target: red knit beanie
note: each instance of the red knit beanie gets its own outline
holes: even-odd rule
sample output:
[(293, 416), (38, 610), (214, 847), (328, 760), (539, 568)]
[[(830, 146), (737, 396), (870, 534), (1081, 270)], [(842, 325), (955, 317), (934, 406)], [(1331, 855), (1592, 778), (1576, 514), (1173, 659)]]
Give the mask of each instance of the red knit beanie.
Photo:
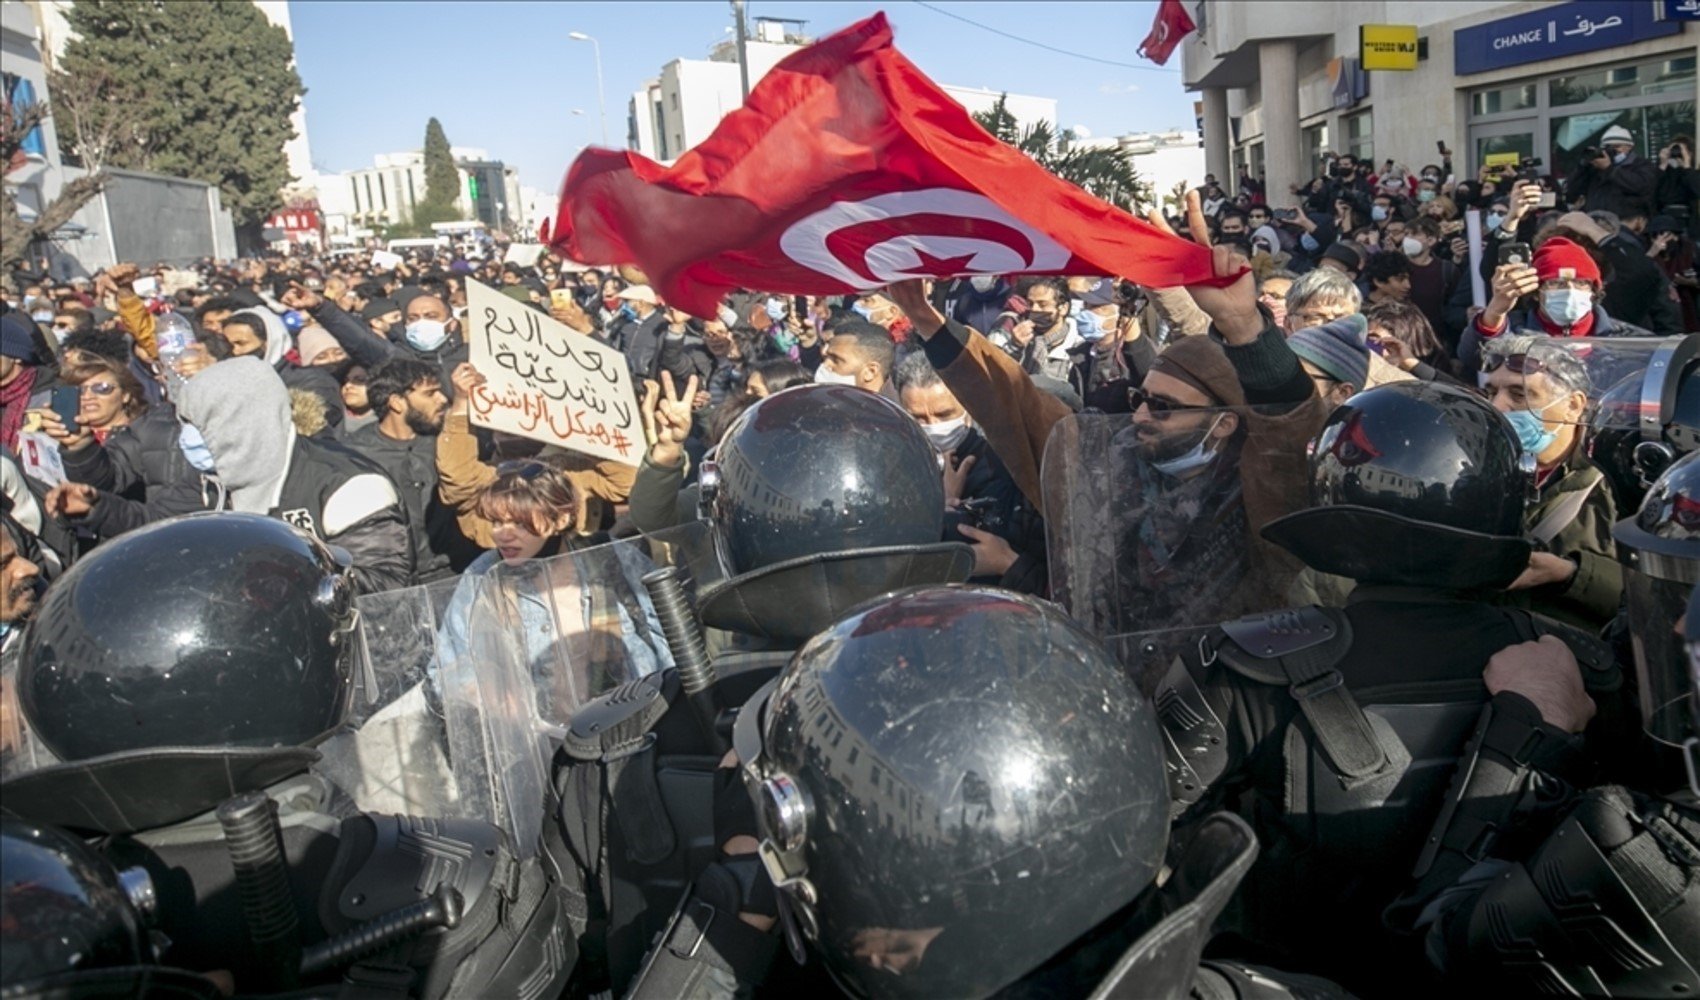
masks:
[(1558, 278), (1587, 280), (1597, 282), (1602, 279), (1598, 266), (1583, 247), (1563, 237), (1553, 237), (1542, 244), (1534, 253), (1533, 264), (1539, 278), (1542, 282)]

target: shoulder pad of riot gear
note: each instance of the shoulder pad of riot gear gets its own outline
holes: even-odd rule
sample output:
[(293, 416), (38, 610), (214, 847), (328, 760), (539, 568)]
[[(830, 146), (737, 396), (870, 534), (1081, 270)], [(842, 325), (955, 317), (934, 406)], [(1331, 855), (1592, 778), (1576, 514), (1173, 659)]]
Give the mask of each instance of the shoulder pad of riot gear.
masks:
[(1339, 777), (1350, 785), (1384, 772), (1392, 757), (1347, 687), (1337, 667), (1353, 646), (1349, 619), (1339, 610), (1309, 607), (1250, 616), (1221, 626), (1226, 640), (1215, 651), (1231, 670), (1260, 683), (1286, 686), (1315, 735), (1316, 742)]
[(1264, 683), (1282, 685), (1290, 683), (1288, 673), (1281, 665), (1282, 658), (1304, 653), (1311, 657), (1325, 657), (1337, 663), (1351, 647), (1351, 629), (1343, 616), (1318, 607), (1307, 607), (1258, 614), (1244, 617), (1219, 626), (1229, 642), (1220, 644), (1215, 652), (1227, 666), (1246, 677)]

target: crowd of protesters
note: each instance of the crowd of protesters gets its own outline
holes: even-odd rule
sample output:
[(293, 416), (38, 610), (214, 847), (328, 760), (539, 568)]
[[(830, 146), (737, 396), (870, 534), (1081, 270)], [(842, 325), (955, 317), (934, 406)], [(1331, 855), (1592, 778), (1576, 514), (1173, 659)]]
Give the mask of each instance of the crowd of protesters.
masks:
[[(532, 265), (454, 251), (420, 252), (386, 270), (358, 257), (275, 256), (182, 268), (125, 264), (70, 282), (14, 273), (4, 318), (3, 436), (9, 522), (40, 538), (48, 573), (119, 533), (175, 514), (223, 508), (280, 516), (349, 551), (359, 584), (370, 591), (432, 581), (503, 559), (665, 526), (692, 515), (688, 495), (702, 459), (751, 402), (805, 381), (855, 385), (901, 404), (935, 442), (949, 505), (974, 516), (952, 518), (948, 531), (975, 544), (978, 577), (1040, 594), (1047, 591), (1038, 450), (1043, 434), (1010, 425), (1010, 395), (966, 399), (941, 380), (914, 324), (933, 314), (977, 332), (1020, 373), (1049, 422), (1068, 412), (1128, 413), (1155, 424), (1153, 373), (1161, 382), (1165, 357), (1223, 352), (1205, 336), (1212, 320), (1182, 288), (1144, 288), (1114, 278), (977, 276), (929, 285), (920, 304), (911, 288), (840, 297), (734, 293), (707, 319), (674, 310), (632, 268), (584, 267), (543, 252)], [(1696, 329), (1693, 154), (1686, 138), (1643, 160), (1631, 134), (1611, 128), (1597, 153), (1564, 182), (1507, 167), (1457, 181), (1450, 158), (1415, 169), (1327, 154), (1325, 174), (1280, 198), (1245, 176), (1231, 198), (1212, 176), (1193, 193), (1197, 212), (1152, 222), (1236, 251), (1250, 261), (1262, 313), (1286, 336), (1285, 351), (1313, 381), (1320, 400), (1337, 403), (1365, 387), (1411, 378), (1477, 385), (1514, 343), (1525, 354), (1534, 338), (1670, 334)], [(477, 381), (463, 329), (467, 280), (478, 280), (622, 351), (641, 385), (652, 447), (637, 469), (473, 427), (468, 402)], [(1522, 394), (1493, 396), (1541, 459), (1543, 481), (1560, 489), (1588, 461), (1568, 431), (1582, 411), (1563, 417)], [(1606, 578), (1595, 593), (1569, 568), (1531, 566), (1530, 595), (1598, 622), (1616, 601)], [(1191, 405), (1233, 406), (1260, 401), (1257, 379), (1181, 386), (1200, 395)], [(1482, 302), (1473, 301), (1467, 210), (1480, 210)], [(161, 364), (161, 327), (187, 322), (194, 346)], [(1615, 519), (1612, 510), (1593, 510), (1575, 524), (1579, 537)]]

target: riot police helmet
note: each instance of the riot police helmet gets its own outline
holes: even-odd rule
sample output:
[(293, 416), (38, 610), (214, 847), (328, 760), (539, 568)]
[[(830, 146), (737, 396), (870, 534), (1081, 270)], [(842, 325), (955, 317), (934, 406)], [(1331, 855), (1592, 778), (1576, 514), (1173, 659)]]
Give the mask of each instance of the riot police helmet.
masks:
[(0, 980), (7, 996), (51, 994), (48, 984), (73, 979), (100, 981), (101, 971), (131, 968), (154, 961), (145, 923), (154, 903), (154, 888), (144, 868), (118, 872), (82, 841), (57, 828), (6, 814), (0, 816)]
[(1700, 334), (1657, 342), (1642, 368), (1617, 380), (1602, 394), (1592, 419), (1590, 456), (1608, 477), (1616, 493), (1620, 510), (1637, 508), (1649, 487), (1680, 457), (1700, 448)]
[(237, 513), (205, 513), (169, 519), (107, 541), (78, 562), (48, 589), (24, 636), (17, 682), (20, 707), (32, 734), (63, 762), (159, 747), (281, 747), (311, 743), (340, 723), (350, 692), (350, 634), (355, 624), (351, 585), (344, 565), (323, 543), (277, 519)]
[(772, 685), (746, 706), (736, 725), (735, 745), (757, 811), (763, 859), (779, 892), (782, 922), (794, 944), (807, 941), (841, 985), (855, 995), (881, 997), (986, 996), (1021, 978), (1132, 901), (1152, 883), (1166, 846), (1169, 803), (1161, 744), (1152, 706), (1098, 642), (1050, 603), (987, 586), (939, 585), (909, 589), (871, 601), (838, 620), (800, 649)]
[(810, 384), (777, 392), (747, 409), (727, 432), (704, 484), (705, 499), (726, 576), (733, 577), (801, 557), (879, 547), (938, 544), (943, 534), (944, 496), (936, 452), (916, 422), (896, 404), (875, 393), (849, 386)]
[[(1700, 575), (1700, 453), (1689, 453), (1670, 466), (1648, 492), (1636, 514), (1617, 523), (1613, 530), (1620, 562), (1624, 564), (1625, 600), (1635, 656), (1642, 717), (1649, 734), (1660, 743), (1685, 747), (1691, 755), (1697, 752), (1693, 742), (1700, 733), (1700, 705), (1696, 704), (1696, 665), (1690, 643), (1700, 637), (1700, 623), (1689, 609)], [(1700, 760), (1690, 757), (1691, 777), (1693, 768)]]
[(1523, 537), (1525, 511), (1534, 487), (1534, 458), (1524, 455), (1512, 425), (1483, 398), (1461, 387), (1429, 382), (1402, 382), (1370, 388), (1338, 405), (1311, 443), (1308, 456), (1310, 508), (1270, 522), (1262, 534), (1316, 570), (1360, 581), (1463, 589), (1504, 587), (1527, 567), (1531, 546)]

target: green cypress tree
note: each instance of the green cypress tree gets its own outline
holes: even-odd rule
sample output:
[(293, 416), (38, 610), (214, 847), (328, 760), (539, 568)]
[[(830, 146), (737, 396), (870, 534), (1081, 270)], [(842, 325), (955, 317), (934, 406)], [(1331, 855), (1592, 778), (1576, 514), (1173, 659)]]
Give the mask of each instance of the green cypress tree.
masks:
[[(280, 192), (292, 180), (283, 146), (295, 135), (290, 119), (305, 91), (292, 62), (294, 49), (284, 28), (274, 25), (248, 0), (172, 0), (79, 0), (64, 10), (72, 35), (59, 67), (64, 74), (100, 80), (103, 100), (133, 116), (132, 140), (117, 144), (108, 153), (108, 165), (181, 176), (216, 184), (237, 225), (252, 238), (265, 218), (282, 204)], [(73, 138), (68, 129), (59, 130), (62, 147)]]

